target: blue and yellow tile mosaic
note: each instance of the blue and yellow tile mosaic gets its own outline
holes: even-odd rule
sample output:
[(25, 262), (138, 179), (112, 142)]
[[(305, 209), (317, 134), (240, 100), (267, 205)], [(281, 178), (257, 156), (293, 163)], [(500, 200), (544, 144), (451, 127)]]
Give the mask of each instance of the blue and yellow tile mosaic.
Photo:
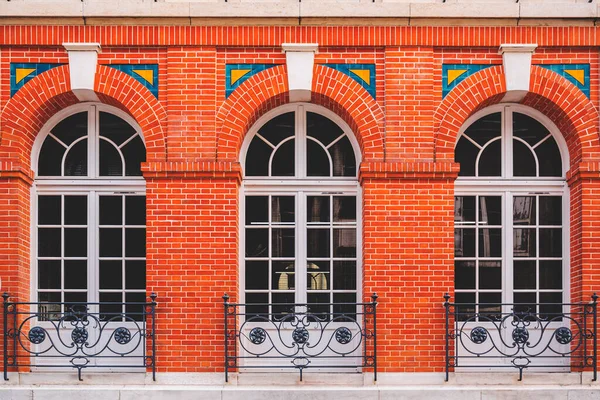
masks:
[(225, 72), (226, 76), (226, 97), (229, 97), (230, 94), (246, 80), (255, 74), (277, 65), (278, 64), (226, 64), (226, 68)]
[(538, 64), (537, 66), (550, 70), (562, 76), (572, 83), (584, 93), (590, 99), (590, 64)]
[(158, 64), (112, 64), (108, 67), (114, 68), (129, 75), (135, 79), (148, 89), (157, 99), (158, 97)]
[(326, 66), (332, 68), (349, 76), (356, 81), (375, 99), (376, 97), (376, 81), (375, 64), (323, 64)]
[(54, 63), (10, 63), (10, 95), (11, 97), (29, 81), (38, 75), (62, 64)]
[(442, 97), (445, 97), (452, 89), (469, 76), (486, 68), (494, 66), (489, 64), (442, 64)]

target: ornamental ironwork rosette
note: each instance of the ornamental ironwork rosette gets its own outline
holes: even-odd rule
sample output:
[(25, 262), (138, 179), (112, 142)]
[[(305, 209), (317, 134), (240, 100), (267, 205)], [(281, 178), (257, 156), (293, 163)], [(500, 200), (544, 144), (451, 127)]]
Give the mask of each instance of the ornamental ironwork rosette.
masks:
[(44, 329), (40, 327), (37, 326), (32, 328), (31, 329), (28, 334), (28, 338), (31, 343), (36, 344), (41, 344), (46, 338), (46, 333)]
[(529, 338), (529, 333), (527, 329), (523, 327), (518, 327), (514, 329), (512, 333), (512, 337), (515, 343), (519, 344), (523, 344), (527, 342)]
[(352, 337), (352, 333), (349, 329), (345, 327), (341, 327), (336, 330), (335, 334), (335, 338), (338, 343), (343, 344), (347, 344), (351, 341)]
[(292, 338), (296, 344), (303, 344), (307, 342), (309, 337), (309, 333), (307, 329), (303, 327), (297, 327), (292, 333)]
[(131, 340), (131, 333), (128, 328), (120, 327), (115, 330), (114, 334), (114, 338), (116, 342), (122, 345), (124, 345), (130, 342)]
[(471, 341), (476, 344), (481, 344), (485, 342), (487, 340), (488, 336), (488, 332), (485, 328), (481, 327), (476, 327), (471, 331), (470, 336)]
[(88, 340), (89, 334), (87, 330), (85, 328), (81, 327), (77, 327), (72, 331), (71, 336), (72, 339), (74, 344), (80, 345), (84, 344)]
[(557, 342), (564, 345), (568, 344), (572, 341), (573, 337), (572, 333), (570, 329), (566, 327), (559, 327), (555, 332), (555, 337)]
[(250, 331), (249, 336), (251, 342), (256, 345), (261, 345), (259, 344), (265, 343), (264, 342), (266, 338), (266, 331), (262, 328), (258, 327), (255, 327)]

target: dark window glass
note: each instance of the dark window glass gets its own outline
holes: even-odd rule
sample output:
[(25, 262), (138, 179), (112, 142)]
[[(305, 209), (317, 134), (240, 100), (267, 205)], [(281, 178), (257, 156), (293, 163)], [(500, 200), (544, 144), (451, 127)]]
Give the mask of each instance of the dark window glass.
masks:
[(115, 115), (104, 112), (99, 112), (99, 118), (100, 135), (106, 137), (119, 146), (126, 140), (128, 139), (136, 133), (135, 129), (125, 121)]
[(501, 112), (491, 114), (487, 115), (481, 118), (472, 124), (466, 129), (464, 134), (468, 136), (481, 146), (483, 146), (492, 139), (501, 136)]
[(341, 258), (356, 257), (356, 229), (333, 229), (333, 256)]
[(356, 203), (356, 197), (352, 196), (333, 196), (333, 222), (335, 223), (356, 222), (356, 214), (357, 210)]
[(294, 293), (283, 293), (272, 293), (272, 299), (273, 303), (272, 308), (273, 317), (275, 320), (279, 320), (285, 317), (294, 311), (293, 303), (295, 302)]
[(501, 140), (499, 139), (492, 143), (483, 150), (479, 160), (479, 165), (478, 176), (501, 176)]
[(146, 253), (146, 248), (145, 244), (146, 238), (146, 230), (143, 228), (125, 228), (125, 239), (126, 243), (125, 256), (128, 257), (145, 257)]
[(125, 199), (126, 214), (125, 219), (125, 223), (128, 225), (146, 225), (146, 196), (126, 196)]
[(65, 242), (64, 257), (87, 257), (87, 246), (88, 242), (87, 237), (87, 228), (65, 228), (64, 231), (64, 238)]
[(340, 322), (349, 321), (357, 321), (356, 311), (356, 307), (357, 295), (354, 293), (334, 293), (333, 298), (333, 319)]
[(469, 228), (462, 228), (460, 229), (456, 228), (454, 236), (455, 238), (455, 257), (475, 257), (475, 229)]
[(246, 243), (245, 247), (245, 257), (268, 257), (269, 255), (268, 248), (269, 250), (268, 239), (269, 233), (268, 229), (248, 229), (247, 227), (245, 238)]
[(532, 177), (537, 175), (535, 158), (533, 154), (529, 148), (523, 143), (517, 140), (513, 140), (513, 176), (530, 176)]
[(76, 140), (87, 135), (88, 126), (87, 122), (88, 118), (88, 112), (81, 112), (76, 114), (75, 114), (68, 117), (59, 122), (50, 132), (68, 147)]
[(320, 222), (325, 223), (330, 222), (330, 196), (307, 196), (307, 222)]
[(256, 135), (252, 140), (249, 146), (246, 157), (245, 166), (245, 176), (268, 176), (268, 169), (270, 156), (273, 149)]
[(480, 321), (484, 321), (497, 320), (501, 319), (501, 293), (479, 293), (479, 305)]
[(333, 290), (356, 290), (356, 261), (333, 261)]
[(123, 221), (122, 212), (122, 196), (100, 196), (100, 200), (99, 211), (100, 217), (99, 219), (100, 225), (122, 225)]
[(62, 161), (66, 148), (60, 144), (52, 137), (48, 136), (45, 140), (40, 151), (38, 162), (38, 176), (62, 176)]
[(332, 302), (331, 301), (329, 293), (308, 293), (307, 296), (309, 311), (314, 316), (319, 320), (324, 321), (329, 321), (330, 307), (328, 303)]
[(353, 148), (348, 137), (343, 137), (329, 148), (329, 150), (333, 164), (333, 176), (341, 176), (352, 177), (356, 176), (356, 160)]
[(514, 257), (535, 257), (537, 252), (536, 251), (536, 233), (535, 229), (515, 228), (513, 238), (513, 253)]
[(65, 225), (87, 225), (87, 196), (64, 196), (65, 206)]
[(276, 151), (273, 157), (271, 169), (271, 176), (295, 176), (295, 140), (292, 139), (282, 144)]
[(125, 289), (139, 289), (141, 290), (146, 288), (146, 262), (143, 260), (129, 260), (125, 262), (125, 266), (126, 282)]
[[(272, 261), (272, 267), (271, 288), (274, 290), (295, 290), (295, 266), (293, 261)], [(261, 289), (265, 286), (268, 286), (268, 272), (264, 282), (265, 283), (260, 285), (261, 287), (255, 289)], [(252, 288), (247, 285), (247, 289), (252, 289)]]
[(61, 289), (61, 260), (38, 260), (38, 289)]
[(329, 237), (329, 229), (308, 229), (307, 232), (307, 257), (330, 257), (329, 244), (330, 244)]
[(125, 162), (125, 176), (142, 176), (141, 167), (141, 163), (146, 161), (146, 150), (142, 140), (140, 136), (137, 136), (121, 148)]
[(540, 212), (540, 225), (562, 225), (562, 197), (556, 196), (539, 196)]
[[(122, 321), (123, 305), (122, 306), (123, 299), (121, 293), (100, 293), (100, 318), (106, 321), (110, 320), (115, 321)], [(107, 303), (118, 303), (116, 304), (105, 304)]]
[(540, 272), (540, 289), (563, 289), (562, 276), (562, 260), (539, 260), (540, 266), (539, 265)]
[(307, 176), (330, 176), (330, 164), (328, 156), (326, 150), (321, 147), (322, 146), (309, 139), (307, 142), (307, 155), (306, 153)]
[(247, 320), (256, 322), (266, 320), (263, 318), (268, 318), (268, 309), (269, 297), (268, 293), (246, 293), (246, 305), (245, 309)]
[(38, 225), (61, 225), (61, 196), (38, 196)]
[(64, 260), (64, 269), (65, 289), (87, 289), (87, 260)]
[(64, 295), (65, 306), (65, 310), (81, 311), (85, 311), (85, 305), (78, 305), (72, 303), (83, 303), (87, 302), (87, 292), (65, 292)]
[(467, 139), (461, 136), (455, 149), (455, 161), (460, 164), (460, 169), (459, 176), (475, 176), (475, 163), (480, 150), (480, 149)]
[(479, 261), (479, 289), (502, 289), (502, 265), (500, 261)]
[(475, 196), (455, 196), (454, 215), (454, 222), (475, 222)]
[(464, 293), (457, 292), (455, 295), (455, 302), (457, 305), (455, 306), (456, 314), (456, 318), (460, 321), (464, 321), (473, 318), (475, 311), (475, 293)]
[(514, 112), (512, 113), (513, 123), (513, 135), (526, 141), (529, 145), (534, 146), (547, 136), (549, 135), (549, 131), (538, 121), (524, 114)]
[(488, 225), (502, 225), (502, 213), (501, 196), (480, 196), (479, 199), (479, 222), (484, 223)]
[(273, 196), (271, 208), (272, 208), (272, 223), (287, 223), (295, 221), (295, 200), (293, 196)]
[(335, 123), (329, 119), (319, 114), (307, 112), (307, 135), (313, 137), (319, 141), (325, 146), (327, 146), (337, 138), (344, 134), (343, 130)]
[(99, 288), (102, 290), (111, 289), (123, 289), (122, 274), (122, 261), (118, 260), (100, 260), (99, 270), (100, 282)]
[(123, 254), (122, 249), (122, 229), (118, 228), (99, 228), (100, 252), (100, 257), (122, 257)]
[(475, 289), (475, 279), (476, 275), (475, 270), (475, 261), (455, 261), (455, 289)]
[(272, 229), (272, 257), (294, 257), (295, 251), (295, 229)]
[(536, 289), (536, 262), (532, 260), (524, 260), (522, 261), (514, 261), (513, 283), (515, 289)]
[(295, 112), (287, 112), (289, 113), (282, 114), (275, 117), (268, 122), (259, 129), (258, 133), (274, 146), (276, 146), (285, 139), (294, 136), (295, 128)]
[[(259, 289), (268, 289), (269, 269), (267, 261), (246, 261), (245, 266), (245, 281), (246, 289), (254, 290)], [(279, 278), (279, 275), (276, 276)]]
[(502, 244), (501, 229), (489, 229), (485, 228), (479, 230), (479, 257), (501, 257)]
[(38, 257), (61, 257), (61, 228), (38, 228)]
[(123, 176), (123, 162), (120, 154), (118, 150), (114, 145), (110, 143), (105, 140), (100, 140), (99, 166), (100, 168), (100, 176)]
[(249, 225), (253, 223), (268, 223), (268, 196), (248, 196), (245, 198), (246, 202), (245, 214), (246, 221), (246, 225)]
[(145, 307), (146, 297), (145, 293), (126, 293), (125, 296), (126, 305), (125, 306), (125, 310), (128, 318), (138, 321), (143, 321), (145, 318)]
[(562, 229), (558, 228), (556, 229), (540, 228), (539, 231), (540, 239), (539, 237), (540, 257), (562, 257)]
[(517, 313), (533, 313), (537, 312), (536, 307), (536, 293), (526, 292), (515, 292), (514, 295), (514, 301), (515, 305), (514, 310)]
[(532, 196), (515, 196), (513, 199), (513, 225), (536, 225), (536, 198)]
[(540, 293), (540, 317), (547, 320), (553, 320), (558, 321), (562, 320), (562, 293)]
[(64, 166), (64, 176), (87, 176), (87, 166), (88, 162), (87, 155), (87, 139), (83, 139), (85, 140), (80, 141), (73, 145), (69, 150), (66, 156)]
[(539, 163), (539, 176), (544, 177), (558, 177), (562, 176), (562, 161), (559, 149), (554, 138), (549, 138), (535, 148)]

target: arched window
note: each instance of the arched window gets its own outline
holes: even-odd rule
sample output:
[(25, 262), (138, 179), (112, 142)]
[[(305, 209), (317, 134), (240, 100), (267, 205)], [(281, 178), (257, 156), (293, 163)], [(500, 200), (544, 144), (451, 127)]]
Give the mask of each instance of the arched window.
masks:
[[(269, 113), (259, 120), (248, 134), (242, 150), (242, 163), (245, 175), (242, 192), (243, 199), (242, 258), (242, 297), (246, 303), (262, 304), (247, 312), (278, 312), (278, 303), (355, 303), (360, 292), (360, 196), (357, 178), (358, 149), (347, 125), (338, 117), (314, 105), (300, 104), (281, 107)], [(342, 305), (333, 310), (311, 308), (315, 312), (340, 312)]]
[(568, 233), (569, 211), (565, 174), (568, 163), (565, 143), (557, 129), (546, 117), (526, 107), (502, 105), (486, 109), (471, 117), (461, 132), (455, 150), (455, 160), (460, 163), (460, 173), (455, 186), (455, 294), (457, 303), (471, 303), (473, 312), (500, 312), (500, 303), (517, 303), (516, 309), (541, 313), (542, 317), (556, 311), (561, 312), (559, 303), (568, 302), (569, 289), (568, 268)]
[[(145, 183), (141, 175), (140, 163), (145, 161), (146, 153), (142, 135), (134, 120), (122, 111), (103, 105), (78, 105), (60, 112), (47, 123), (36, 140), (32, 157), (32, 168), (35, 172), (32, 218), (34, 236), (32, 253), (34, 262), (33, 277), (35, 288), (34, 296), (38, 302), (63, 303), (68, 305), (49, 304), (47, 310), (59, 313), (72, 302), (145, 302), (145, 262), (146, 250)], [(122, 306), (106, 304), (100, 307), (100, 312), (128, 312)]]

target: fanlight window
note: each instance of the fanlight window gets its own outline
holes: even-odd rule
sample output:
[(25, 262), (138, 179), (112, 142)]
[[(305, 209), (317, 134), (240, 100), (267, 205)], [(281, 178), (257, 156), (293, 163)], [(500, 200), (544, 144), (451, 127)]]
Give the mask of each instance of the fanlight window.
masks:
[[(245, 172), (246, 177), (356, 177), (356, 159), (350, 140), (342, 129), (335, 123), (329, 119), (319, 114), (311, 112), (301, 113), (288, 112), (277, 116), (262, 126), (251, 141), (246, 155)], [(306, 117), (306, 122), (299, 121), (302, 117)], [(306, 164), (299, 167), (298, 162)]]
[[(455, 149), (456, 161), (461, 164), (459, 176), (480, 177), (562, 177), (561, 155), (557, 143), (547, 128), (539, 122), (525, 114), (515, 112), (511, 112), (512, 126), (503, 128), (502, 113), (498, 112), (484, 116), (469, 126), (461, 136)], [(508, 169), (503, 163), (512, 163), (512, 174)]]
[[(112, 177), (141, 176), (140, 163), (145, 161), (145, 147), (141, 137), (135, 129), (124, 120), (112, 114), (100, 110), (98, 121), (99, 126), (98, 135), (90, 136), (90, 132), (95, 130), (91, 123), (87, 112), (82, 112), (69, 116), (57, 124), (49, 133), (43, 143), (38, 162), (38, 177), (64, 177), (68, 176), (81, 177)], [(97, 158), (99, 165), (90, 168)]]

